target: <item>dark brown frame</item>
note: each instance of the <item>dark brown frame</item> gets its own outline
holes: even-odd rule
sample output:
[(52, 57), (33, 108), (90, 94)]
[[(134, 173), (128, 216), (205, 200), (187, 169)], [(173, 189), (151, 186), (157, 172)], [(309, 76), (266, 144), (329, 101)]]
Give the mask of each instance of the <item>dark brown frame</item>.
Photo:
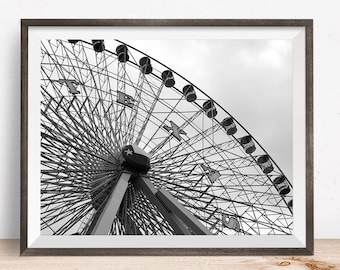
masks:
[[(313, 20), (294, 20), (228, 19), (22, 19), (21, 22), (21, 218), (20, 241), (20, 255), (76, 255), (87, 256), (110, 255), (132, 255), (143, 256), (147, 255), (160, 256), (174, 256), (178, 255), (183, 256), (242, 255), (312, 255), (314, 250), (313, 199), (313, 80)], [(306, 187), (306, 248), (124, 248), (78, 248), (74, 249), (68, 248), (28, 248), (27, 243), (27, 217), (28, 204), (27, 200), (28, 182), (27, 174), (28, 168), (28, 59), (28, 35), (29, 27), (35, 26), (53, 27), (68, 26), (128, 26), (135, 27), (142, 26), (155, 27), (180, 26), (200, 27), (204, 26), (215, 27), (222, 26), (255, 27), (263, 26), (268, 27), (304, 27), (306, 35), (305, 45), (306, 61), (305, 66), (306, 70)]]

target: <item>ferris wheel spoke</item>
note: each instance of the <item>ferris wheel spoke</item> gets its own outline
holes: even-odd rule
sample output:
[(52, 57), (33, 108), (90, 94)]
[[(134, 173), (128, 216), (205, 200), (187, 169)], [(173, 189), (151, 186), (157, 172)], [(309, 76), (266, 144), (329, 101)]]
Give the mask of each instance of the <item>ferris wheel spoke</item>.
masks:
[[(77, 139), (78, 137), (83, 138), (87, 135), (91, 138), (86, 138), (86, 140), (90, 143), (92, 143), (93, 139), (95, 139), (96, 138), (90, 134), (92, 133), (87, 132), (88, 127), (87, 129), (86, 123), (75, 120), (75, 119), (68, 110), (63, 110), (63, 111), (75, 125), (74, 126), (70, 126), (69, 124), (66, 120), (64, 115), (58, 112), (48, 112), (42, 111), (42, 115), (48, 120), (47, 123), (52, 124), (57, 128), (62, 130), (61, 135), (64, 135), (68, 134), (72, 135), (69, 137), (74, 137), (73, 131), (78, 133)], [(53, 115), (57, 117), (56, 121), (55, 119), (54, 121), (52, 117)], [(61, 126), (60, 123), (64, 123)], [(67, 133), (63, 134), (63, 132)], [(57, 103), (57, 101), (54, 102)], [(45, 128), (47, 128), (46, 125)]]
[[(48, 197), (49, 198), (58, 197), (58, 195), (53, 194), (53, 189), (58, 188), (62, 189), (63, 188), (68, 188), (67, 190), (63, 191), (60, 190), (59, 193), (61, 195), (67, 195), (72, 192), (73, 196), (77, 196), (81, 195), (81, 192), (88, 191), (89, 191), (89, 188), (84, 185), (88, 184), (85, 178), (85, 183), (81, 182), (80, 180), (76, 181), (72, 178), (68, 177), (62, 178), (57, 175), (58, 182), (57, 183), (53, 182), (53, 178), (46, 178), (42, 179), (42, 186), (44, 187), (41, 193), (44, 194), (52, 194), (44, 196), (44, 199)], [(87, 196), (82, 196), (83, 199)]]
[(149, 91), (153, 94), (153, 99), (151, 102), (151, 103), (147, 109), (148, 114), (147, 114), (145, 118), (140, 120), (141, 122), (140, 127), (141, 125), (141, 127), (136, 137), (134, 144), (138, 145), (140, 142), (144, 133), (149, 120), (152, 115), (153, 112), (160, 96), (162, 90), (164, 86), (164, 85), (163, 81), (157, 88), (153, 86), (150, 83), (146, 78), (144, 75), (145, 80), (149, 87)]
[[(105, 129), (105, 132), (100, 131), (100, 125), (90, 127), (95, 136), (100, 136), (97, 139), (103, 140), (106, 144), (108, 146), (112, 145), (113, 148), (114, 146), (117, 150), (120, 147), (119, 140), (113, 128), (112, 123), (109, 124), (110, 128)], [(92, 107), (90, 103), (89, 102), (88, 107), (89, 107), (91, 111), (89, 111), (85, 106), (84, 109), (88, 118), (88, 119), (92, 120), (93, 123), (100, 122), (102, 121), (100, 116), (94, 116), (99, 111), (95, 111), (96, 105), (92, 110), (91, 107)], [(109, 107), (105, 113), (105, 114), (109, 115), (109, 109), (113, 106)], [(107, 136), (106, 138), (104, 135), (105, 133)]]
[[(64, 217), (65, 220), (66, 219), (65, 223), (61, 226), (60, 226), (58, 230), (55, 231), (55, 234), (58, 235), (62, 235), (68, 232), (73, 229), (76, 230), (75, 227), (79, 226), (79, 220), (81, 220), (87, 213), (85, 209), (78, 209), (78, 211), (71, 214), (73, 214), (73, 215), (71, 219), (68, 219), (68, 216)], [(62, 221), (63, 219), (61, 219), (56, 222)]]
[[(66, 72), (70, 75), (72, 74), (74, 77), (76, 82), (78, 82), (81, 84), (85, 84), (89, 82), (90, 79), (92, 81), (91, 75), (90, 77), (89, 74), (83, 73), (89, 70), (85, 67), (90, 67), (86, 65), (88, 59), (87, 59), (85, 51), (83, 46), (76, 47), (80, 50), (77, 51), (73, 45), (71, 49), (67, 47), (64, 43), (60, 43), (60, 45), (63, 49), (63, 51), (65, 55), (65, 61), (68, 61), (68, 64), (64, 64), (63, 66), (69, 68)], [(83, 60), (84, 56), (86, 58)]]
[[(110, 66), (108, 66), (118, 61), (113, 60), (108, 64), (106, 60), (107, 58), (105, 52), (101, 53), (101, 54), (98, 53), (96, 58), (97, 62), (96, 66), (97, 70), (96, 74), (98, 78), (98, 82), (96, 86), (96, 94), (98, 97), (98, 102), (101, 105), (103, 112), (97, 110), (98, 120), (100, 121), (104, 131), (109, 132), (106, 137), (109, 138), (116, 138), (115, 144), (119, 150), (124, 144), (124, 139), (121, 135), (123, 132), (126, 120), (126, 115), (125, 108), (119, 109), (118, 102), (115, 108), (116, 100), (114, 99), (113, 90), (111, 84), (113, 74), (109, 74)], [(123, 68), (118, 69), (117, 76), (117, 93), (119, 90), (125, 92), (125, 86), (120, 78), (120, 72), (125, 72)], [(108, 98), (109, 102), (106, 106), (104, 102)], [(119, 117), (111, 117), (111, 115), (119, 115)], [(99, 55), (100, 55), (101, 59), (98, 59)], [(107, 116), (103, 118), (102, 115)], [(99, 66), (102, 64), (104, 66)]]
[[(91, 152), (93, 151), (86, 151), (85, 149), (78, 147), (74, 145), (68, 140), (66, 140), (58, 139), (52, 136), (45, 133), (43, 135), (42, 133), (42, 138), (47, 141), (49, 141), (49, 144), (46, 144), (47, 147), (52, 147), (53, 149), (53, 144), (56, 143), (60, 143), (60, 147), (63, 148), (69, 152), (71, 150), (69, 149), (74, 149), (76, 153), (81, 153), (86, 155), (87, 156), (94, 157), (100, 160), (102, 160), (106, 162), (114, 164), (110, 161), (106, 159), (101, 155), (96, 155), (98, 154)], [(78, 155), (78, 157), (84, 156), (82, 155)], [(68, 148), (65, 149), (65, 147), (70, 147)], [(56, 149), (59, 150), (60, 148)], [(64, 158), (65, 160), (65, 155)]]
[[(62, 48), (61, 47), (63, 46), (56, 45), (52, 45), (51, 42), (49, 43), (51, 50), (51, 54), (45, 45), (43, 44), (44, 51), (45, 55), (43, 56), (45, 60), (50, 62), (43, 63), (45, 62), (41, 63), (44, 64), (44, 68), (41, 70), (45, 72), (49, 71), (49, 74), (51, 74), (51, 79), (57, 80), (61, 79), (64, 81), (77, 81), (77, 75), (72, 75), (70, 71), (70, 69), (74, 68), (73, 62), (68, 58), (63, 56), (64, 52)], [(48, 71), (47, 67), (49, 67)]]
[[(86, 211), (84, 207), (82, 206), (78, 206), (80, 207), (71, 210), (70, 211), (68, 207), (66, 211), (66, 205), (64, 205), (61, 212), (63, 214), (55, 215), (49, 215), (48, 218), (43, 216), (42, 218), (43, 222), (44, 225), (48, 224), (50, 225), (44, 228), (51, 227), (51, 228), (55, 227), (57, 228), (53, 228), (54, 234), (63, 234), (68, 230), (69, 230), (77, 224), (80, 219), (81, 215), (85, 215)], [(57, 227), (60, 222), (64, 221), (62, 220), (67, 221), (62, 225), (64, 226)], [(52, 207), (56, 207), (55, 205)]]
[[(50, 209), (45, 211), (43, 216), (53, 213), (53, 211), (58, 211), (65, 210), (63, 213), (63, 215), (58, 215), (59, 218), (63, 218), (69, 215), (69, 213), (72, 213), (77, 210), (84, 207), (87, 207), (87, 205), (79, 205), (76, 207), (70, 203), (70, 202), (74, 201), (75, 197), (76, 196), (68, 197), (63, 196), (64, 203), (58, 203), (55, 201), (47, 197), (46, 200), (47, 200), (46, 203), (43, 204), (43, 207), (49, 207)], [(81, 203), (81, 201), (77, 200), (76, 199), (76, 204)], [(52, 209), (48, 206), (53, 206), (53, 209)], [(67, 209), (63, 209), (66, 207), (68, 208)], [(66, 206), (71, 206), (69, 207)]]
[[(126, 134), (122, 138), (122, 145), (125, 145), (129, 143), (132, 144), (136, 136), (136, 129), (138, 125), (137, 122), (141, 122), (147, 113), (147, 111), (149, 108), (142, 98), (142, 90), (145, 79), (146, 81), (145, 75), (140, 70), (137, 83), (134, 83), (133, 79), (129, 75), (126, 71), (126, 63), (119, 63), (119, 68), (117, 84), (118, 98), (117, 100), (119, 104), (116, 104), (123, 108), (116, 122), (116, 126), (121, 130), (121, 134)], [(127, 86), (132, 93), (128, 94), (127, 91)], [(144, 95), (146, 94), (144, 90)]]
[[(126, 122), (127, 115), (125, 109), (125, 98), (126, 96), (127, 98), (126, 91), (126, 83), (125, 85), (126, 77), (126, 72), (125, 67), (126, 67), (125, 63), (122, 64), (118, 62), (117, 81), (117, 102), (115, 110), (116, 110), (117, 114), (118, 117), (116, 117), (115, 122), (115, 130), (120, 132), (117, 132), (117, 136), (119, 137), (120, 145), (120, 146), (124, 146), (124, 141), (123, 134), (125, 134)], [(123, 104), (119, 104), (120, 100), (122, 100)], [(121, 96), (121, 95), (125, 96), (122, 99)]]
[[(43, 136), (44, 141), (41, 142), (42, 147), (47, 151), (42, 153), (46, 161), (51, 161), (52, 158), (62, 159), (61, 160), (66, 158), (65, 153), (68, 153), (68, 158), (77, 161), (75, 162), (81, 161), (85, 158), (90, 157), (94, 157), (110, 162), (104, 157), (93, 152), (92, 153), (93, 149), (82, 148), (80, 143), (80, 147), (76, 146), (77, 140), (63, 139), (57, 139), (47, 134)], [(52, 148), (55, 152), (51, 152)]]
[[(112, 90), (110, 80), (110, 75), (107, 73), (110, 68), (107, 63), (106, 59), (102, 54), (103, 59), (96, 65), (97, 69), (98, 83), (96, 90), (97, 90), (98, 102), (101, 106), (101, 109), (97, 109), (98, 113), (97, 114), (102, 127), (102, 133), (106, 133), (105, 137), (111, 139), (116, 137), (117, 129), (113, 129), (113, 118), (111, 118), (111, 113), (108, 113), (108, 109), (107, 107), (111, 108), (114, 112), (113, 100), (110, 93)], [(110, 101), (106, 106), (104, 101), (108, 96)], [(100, 62), (104, 65), (99, 67)], [(102, 115), (107, 115), (104, 119)], [(117, 141), (115, 144), (117, 145)]]
[[(83, 59), (79, 60), (79, 57), (74, 53), (75, 58), (80, 61), (76, 61), (77, 66), (73, 65), (71, 67), (75, 74), (77, 74), (77, 78), (81, 83), (81, 85), (85, 86), (92, 91), (87, 95), (93, 95), (98, 97), (98, 101), (92, 109), (91, 104), (87, 98), (84, 102), (80, 109), (84, 107), (86, 100), (88, 104), (85, 108), (88, 118), (94, 120), (95, 115), (102, 115), (101, 110), (105, 113), (107, 121), (103, 122), (101, 117), (96, 117), (98, 121), (91, 121), (98, 123), (96, 129), (100, 129), (107, 134), (106, 138), (111, 139), (115, 133), (113, 130), (111, 115), (108, 111), (110, 107), (113, 109), (109, 104), (107, 109), (104, 103), (104, 96), (110, 99), (111, 95), (107, 94), (111, 91), (109, 75), (110, 74), (103, 72), (108, 70), (109, 66), (113, 63), (107, 63), (106, 58), (97, 61), (96, 65), (92, 66), (87, 65), (89, 62), (83, 46), (81, 55)], [(82, 70), (89, 70), (88, 74), (84, 74)], [(88, 106), (91, 112), (86, 111)], [(110, 134), (107, 133), (111, 130)], [(85, 87), (84, 89), (85, 93), (86, 91)], [(117, 143), (112, 142), (113, 144)]]
[[(149, 107), (148, 109), (148, 104), (147, 100), (143, 100), (146, 98), (151, 98), (150, 94), (147, 92), (142, 90), (143, 88), (144, 83), (146, 80), (145, 76), (147, 76), (142, 72), (140, 72), (139, 76), (138, 81), (135, 87), (135, 94), (133, 99), (135, 103), (134, 104), (133, 106), (134, 110), (132, 110), (129, 121), (128, 122), (127, 133), (129, 137), (128, 140), (129, 143), (133, 143), (137, 131), (136, 129), (138, 125), (143, 125), (139, 123), (143, 123), (143, 116), (144, 118), (147, 114)], [(142, 127), (142, 126), (140, 128), (141, 131)]]
[[(43, 66), (42, 69), (43, 71), (45, 68), (49, 68), (51, 72), (51, 74), (55, 74), (55, 70), (56, 71), (62, 74), (61, 71), (64, 68), (59, 63), (60, 60), (63, 61), (60, 57), (57, 56), (56, 51), (58, 50), (58, 46), (51, 43), (49, 40), (47, 45), (44, 43), (41, 44), (42, 48), (42, 61), (41, 61)], [(49, 46), (49, 48), (46, 47)]]
[[(70, 126), (62, 114), (55, 113), (58, 118), (58, 122), (54, 121), (47, 113), (43, 112), (42, 113), (47, 120), (55, 126), (62, 130), (59, 135), (64, 137), (67, 133), (71, 135), (67, 137), (69, 141), (70, 137), (76, 140), (83, 140), (83, 147), (87, 147), (87, 145), (93, 148), (93, 146), (100, 151), (104, 150), (107, 148), (102, 146), (103, 142), (99, 140), (98, 136), (89, 132), (92, 128), (88, 126), (87, 122), (81, 116), (79, 117), (80, 121), (76, 120), (76, 119), (68, 110), (64, 110), (64, 112), (68, 117), (68, 118), (74, 125)], [(74, 136), (75, 132), (77, 135), (76, 137)], [(63, 125), (58, 124), (63, 122)], [(106, 142), (107, 146), (110, 144)], [(96, 142), (98, 144), (92, 144)]]

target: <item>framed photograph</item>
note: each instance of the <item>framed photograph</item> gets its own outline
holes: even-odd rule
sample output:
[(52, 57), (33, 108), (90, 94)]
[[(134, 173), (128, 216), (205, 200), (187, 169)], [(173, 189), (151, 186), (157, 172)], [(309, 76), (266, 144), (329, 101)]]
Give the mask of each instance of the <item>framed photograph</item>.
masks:
[(103, 20), (23, 19), (21, 56), (21, 255), (313, 255), (313, 20), (201, 20), (197, 19), (169, 20)]

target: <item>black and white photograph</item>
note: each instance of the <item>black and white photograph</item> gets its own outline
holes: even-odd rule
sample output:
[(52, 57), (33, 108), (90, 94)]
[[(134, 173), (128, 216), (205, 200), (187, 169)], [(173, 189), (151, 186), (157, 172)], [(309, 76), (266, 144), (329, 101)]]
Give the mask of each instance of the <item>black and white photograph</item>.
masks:
[[(305, 206), (306, 165), (304, 160), (294, 158), (305, 151), (304, 125), (305, 105), (303, 99), (306, 95), (304, 78), (305, 64), (297, 63), (298, 59), (295, 36), (301, 36), (301, 28), (286, 29), (291, 38), (277, 36), (264, 38), (264, 33), (247, 35), (225, 35), (212, 37), (208, 34), (178, 37), (171, 34), (166, 38), (167, 29), (162, 29), (163, 35), (121, 35), (109, 29), (102, 35), (89, 36), (82, 31), (67, 35), (38, 38), (39, 53), (32, 66), (41, 68), (37, 73), (40, 90), (34, 94), (39, 102), (39, 145), (34, 151), (38, 153), (39, 177), (39, 211), (40, 228), (35, 225), (34, 231), (48, 242), (47, 247), (54, 248), (52, 240), (56, 238), (56, 247), (66, 247), (59, 239), (67, 239), (71, 248), (81, 248), (80, 243), (105, 239), (98, 247), (112, 247), (107, 243), (131, 241), (126, 247), (158, 247), (178, 247), (223, 248), (223, 242), (228, 243), (226, 247), (248, 247), (283, 248), (303, 248), (305, 244), (294, 239), (292, 247), (289, 241), (299, 234), (306, 235)], [(298, 125), (302, 127), (298, 140), (294, 138)], [(294, 210), (296, 195), (299, 210)], [(283, 29), (268, 29), (270, 33)], [(299, 57), (305, 61), (305, 51)], [(298, 111), (294, 107), (302, 100)]]
[[(220, 40), (140, 41), (98, 40), (43, 40), (41, 47), (41, 234), (160, 235), (186, 234), (241, 235), (293, 234), (292, 210), (293, 204), (291, 171), (292, 141), (292, 89), (291, 42), (283, 40)], [(281, 168), (265, 145), (276, 151), (285, 170)], [(164, 54), (162, 62), (153, 56), (154, 49), (160, 55)], [(139, 42), (146, 49), (140, 50)], [(172, 63), (164, 62), (170, 58)]]

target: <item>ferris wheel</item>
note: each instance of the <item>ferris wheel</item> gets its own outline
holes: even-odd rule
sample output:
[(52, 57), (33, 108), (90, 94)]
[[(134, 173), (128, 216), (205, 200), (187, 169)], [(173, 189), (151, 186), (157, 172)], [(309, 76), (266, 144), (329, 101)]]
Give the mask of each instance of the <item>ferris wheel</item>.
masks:
[(289, 235), (293, 234), (292, 184), (272, 158), (252, 135), (226, 110), (194, 84), (175, 71), (148, 55), (121, 41), (115, 40), (43, 40), (41, 47), (41, 233), (59, 235), (175, 235), (179, 234), (196, 235), (200, 234), (223, 235), (270, 235), (274, 234)]

